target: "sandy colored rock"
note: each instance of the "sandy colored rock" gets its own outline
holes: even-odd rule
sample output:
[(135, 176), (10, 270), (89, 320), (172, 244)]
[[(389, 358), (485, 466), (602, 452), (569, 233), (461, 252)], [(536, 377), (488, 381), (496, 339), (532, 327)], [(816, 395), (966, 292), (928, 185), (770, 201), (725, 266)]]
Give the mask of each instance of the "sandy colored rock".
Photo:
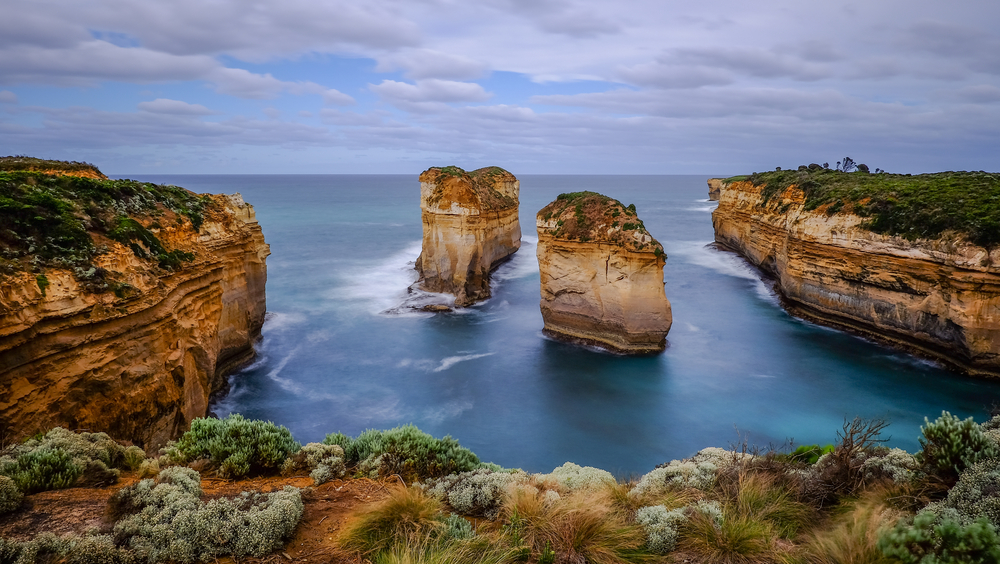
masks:
[(423, 228), (422, 252), (416, 261), (416, 268), (420, 274), (419, 286), (426, 291), (454, 294), (456, 306), (467, 306), (490, 297), (489, 273), (520, 248), (521, 232), (518, 217), (519, 182), (512, 174), (498, 167), (487, 167), (469, 173), (457, 167), (434, 168), (423, 171), (419, 178), (421, 186), (421, 213)]
[(707, 183), (709, 188), (708, 197), (709, 201), (718, 201), (720, 198), (720, 194), (725, 184), (724, 179), (718, 178), (712, 178), (707, 180)]
[(149, 225), (166, 247), (194, 253), (195, 259), (174, 271), (154, 267), (156, 262), (140, 259), (126, 246), (109, 240), (110, 251), (96, 258), (96, 266), (121, 273), (133, 289), (126, 297), (85, 292), (69, 270), (46, 268), (49, 285), (43, 294), (32, 273), (1, 276), (0, 307), (0, 419), (20, 433), (47, 429), (55, 426), (104, 432), (129, 439), (151, 450), (187, 429), (192, 418), (206, 416), (210, 394), (224, 388), (226, 373), (253, 358), (253, 342), (259, 339), (265, 313), (266, 258), (270, 253), (252, 209), (238, 196), (213, 196), (200, 232), (168, 212), (161, 220), (170, 227), (156, 228)]
[(742, 180), (728, 184), (713, 215), (716, 241), (736, 251), (777, 279), (779, 289), (792, 313), (830, 325), (849, 329), (930, 356), (973, 374), (1000, 376), (1000, 248), (991, 250), (972, 244), (963, 236), (955, 235), (910, 241), (897, 236), (877, 234), (862, 227), (863, 219), (846, 209), (829, 215), (825, 206), (806, 211), (804, 194), (794, 185), (765, 201), (763, 187)]
[(662, 351), (666, 345), (665, 338), (672, 324), (671, 308), (664, 291), (663, 270), (666, 259), (662, 246), (646, 231), (633, 206), (626, 207), (616, 200), (590, 191), (562, 195), (539, 212), (536, 219), (539, 239), (537, 250), (541, 281), (541, 307), (545, 333), (556, 338), (590, 344), (628, 354), (646, 354)]

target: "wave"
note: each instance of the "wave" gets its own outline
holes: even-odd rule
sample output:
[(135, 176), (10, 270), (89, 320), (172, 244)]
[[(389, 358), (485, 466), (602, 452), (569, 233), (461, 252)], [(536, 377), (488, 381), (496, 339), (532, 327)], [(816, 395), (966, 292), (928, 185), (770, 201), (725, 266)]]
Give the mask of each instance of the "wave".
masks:
[(471, 354), (458, 356), (447, 357), (442, 360), (440, 365), (432, 370), (434, 372), (440, 372), (448, 369), (460, 362), (486, 357), (496, 353)]
[(669, 256), (679, 258), (685, 262), (706, 268), (728, 276), (754, 281), (754, 288), (759, 297), (773, 303), (779, 303), (778, 298), (771, 285), (765, 282), (758, 271), (735, 252), (719, 250), (712, 242), (692, 241), (677, 241), (671, 245)]

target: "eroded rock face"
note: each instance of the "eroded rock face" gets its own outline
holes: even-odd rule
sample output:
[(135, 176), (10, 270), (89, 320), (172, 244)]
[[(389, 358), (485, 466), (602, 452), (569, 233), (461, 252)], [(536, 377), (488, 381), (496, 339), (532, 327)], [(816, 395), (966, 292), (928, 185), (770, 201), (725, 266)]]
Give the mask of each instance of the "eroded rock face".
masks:
[(712, 178), (707, 180), (709, 190), (708, 195), (708, 199), (711, 201), (718, 201), (720, 198), (720, 194), (722, 189), (724, 185), (724, 179), (716, 178)]
[(616, 200), (590, 191), (562, 195), (539, 212), (536, 219), (539, 239), (537, 250), (541, 280), (541, 307), (545, 333), (556, 338), (590, 344), (628, 354), (647, 354), (662, 351), (666, 345), (665, 338), (672, 324), (671, 308), (664, 291), (663, 270), (666, 259), (662, 246), (646, 231), (633, 206), (626, 207)]
[(713, 215), (716, 241), (736, 251), (774, 277), (789, 309), (794, 313), (827, 324), (859, 332), (944, 361), (971, 374), (1000, 376), (1000, 248), (990, 251), (959, 236), (911, 241), (899, 237), (874, 233), (860, 226), (864, 219), (845, 210), (828, 214), (825, 205), (811, 211), (804, 210), (805, 195), (793, 186), (765, 201), (763, 187), (744, 181), (728, 184)]
[(224, 388), (226, 373), (253, 358), (253, 342), (259, 338), (265, 314), (266, 258), (270, 253), (252, 209), (238, 196), (213, 196), (199, 232), (189, 223), (163, 221), (168, 227), (149, 227), (168, 248), (194, 253), (194, 259), (175, 271), (159, 269), (122, 244), (107, 240), (111, 251), (98, 257), (96, 265), (122, 274), (131, 291), (123, 298), (110, 293), (87, 293), (69, 270), (45, 269), (48, 285), (43, 292), (32, 273), (3, 276), (3, 291), (0, 295), (0, 419), (24, 432), (56, 426), (105, 432), (118, 437), (127, 437), (150, 450), (185, 431), (193, 418), (206, 416), (210, 394)]
[(420, 174), (423, 234), (422, 251), (415, 264), (420, 276), (419, 285), (427, 291), (454, 294), (456, 306), (467, 306), (490, 297), (489, 273), (520, 247), (521, 232), (518, 217), (519, 182), (512, 174), (498, 167), (488, 167), (469, 172), (456, 167), (433, 167)]

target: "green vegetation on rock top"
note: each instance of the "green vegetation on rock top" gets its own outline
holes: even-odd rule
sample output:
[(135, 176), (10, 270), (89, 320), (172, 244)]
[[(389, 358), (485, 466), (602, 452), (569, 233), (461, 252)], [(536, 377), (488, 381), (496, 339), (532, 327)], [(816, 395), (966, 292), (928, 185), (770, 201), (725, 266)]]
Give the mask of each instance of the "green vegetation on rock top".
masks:
[(0, 171), (53, 171), (76, 172), (90, 172), (102, 176), (104, 176), (96, 166), (87, 162), (49, 160), (23, 156), (8, 156), (4, 157), (0, 157)]
[(42, 272), (45, 267), (70, 268), (86, 291), (101, 292), (120, 289), (114, 275), (93, 264), (96, 257), (107, 250), (100, 242), (101, 237), (120, 242), (131, 248), (138, 257), (155, 262), (159, 267), (177, 269), (183, 261), (193, 260), (194, 255), (178, 250), (167, 250), (152, 231), (172, 217), (174, 223), (183, 224), (185, 217), (196, 231), (203, 221), (203, 213), (211, 203), (210, 197), (196, 195), (182, 188), (127, 180), (108, 180), (69, 176), (56, 176), (30, 171), (0, 172), (0, 275), (24, 271)]
[[(638, 218), (634, 204), (626, 206), (617, 200), (592, 191), (561, 193), (555, 200), (540, 210), (536, 216), (545, 222), (556, 221), (555, 227), (548, 229), (553, 237), (566, 240), (574, 240), (582, 242), (595, 241), (613, 243), (631, 250), (650, 251), (658, 255), (663, 254), (662, 245), (648, 234), (642, 221)], [(635, 238), (635, 234), (650, 236), (651, 241), (644, 243)]]
[[(470, 172), (456, 166), (451, 165), (443, 167), (431, 167), (421, 174), (422, 179), (428, 173), (460, 179), (464, 179), (478, 196), (482, 210), (495, 210), (512, 208), (518, 205), (517, 199), (497, 190), (497, 180), (504, 177), (509, 177), (509, 180), (516, 180), (513, 174), (500, 167), (494, 166), (484, 167)], [(431, 197), (431, 201), (437, 201), (441, 196), (440, 190), (444, 187), (439, 185), (437, 194)]]
[(875, 232), (900, 236), (910, 240), (921, 238), (936, 238), (947, 232), (963, 233), (974, 244), (991, 247), (1000, 243), (1000, 173), (974, 172), (945, 172), (915, 175), (881, 173), (845, 172), (821, 168), (817, 170), (778, 171), (755, 173), (747, 177), (731, 177), (726, 182), (748, 180), (756, 186), (764, 186), (765, 200), (791, 186), (796, 186), (805, 193), (807, 211), (826, 205), (827, 213), (835, 213), (847, 206), (856, 214), (867, 219), (863, 226)]

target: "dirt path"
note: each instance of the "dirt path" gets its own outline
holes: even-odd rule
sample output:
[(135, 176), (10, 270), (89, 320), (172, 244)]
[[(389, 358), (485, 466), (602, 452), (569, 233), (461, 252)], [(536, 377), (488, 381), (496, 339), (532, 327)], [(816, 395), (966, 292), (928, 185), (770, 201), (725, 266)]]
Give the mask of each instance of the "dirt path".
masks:
[[(360, 562), (338, 549), (334, 540), (350, 514), (361, 506), (377, 502), (387, 497), (395, 482), (379, 482), (366, 479), (348, 480), (335, 480), (314, 488), (308, 476), (258, 478), (238, 481), (204, 478), (202, 484), (203, 500), (235, 496), (244, 491), (255, 490), (263, 492), (277, 491), (288, 485), (303, 488), (302, 497), (305, 508), (304, 514), (293, 536), (283, 550), (262, 559), (241, 559), (240, 562), (319, 562), (355, 563)], [(109, 533), (114, 525), (105, 518), (106, 502), (116, 491), (139, 480), (134, 475), (126, 474), (113, 486), (102, 488), (72, 488), (39, 493), (26, 497), (21, 509), (13, 513), (0, 517), (0, 538), (11, 540), (28, 540), (43, 532), (51, 532), (58, 535), (79, 534), (95, 529)], [(232, 558), (223, 558), (218, 561), (224, 564), (233, 564)]]

